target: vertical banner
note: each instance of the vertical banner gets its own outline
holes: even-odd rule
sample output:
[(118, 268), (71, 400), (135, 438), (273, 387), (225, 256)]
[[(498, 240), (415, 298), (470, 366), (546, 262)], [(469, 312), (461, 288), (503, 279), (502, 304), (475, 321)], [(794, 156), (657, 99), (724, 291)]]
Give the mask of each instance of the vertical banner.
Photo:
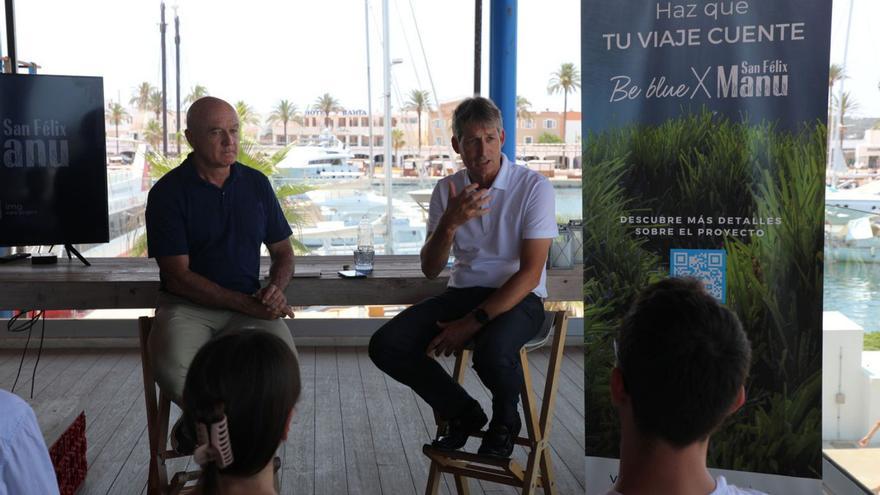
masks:
[(652, 1), (634, 0), (595, 0), (582, 3), (584, 180), (585, 377), (587, 494), (605, 494), (617, 475), (620, 438), (618, 416), (610, 401), (609, 378), (614, 362), (613, 342), (620, 320), (642, 287), (664, 276), (689, 276), (701, 279), (710, 293), (737, 313), (752, 344), (753, 361), (746, 387), (748, 401), (711, 436), (707, 465), (736, 485), (775, 494), (821, 493), (821, 394), (823, 208), (831, 3), (827, 0)]

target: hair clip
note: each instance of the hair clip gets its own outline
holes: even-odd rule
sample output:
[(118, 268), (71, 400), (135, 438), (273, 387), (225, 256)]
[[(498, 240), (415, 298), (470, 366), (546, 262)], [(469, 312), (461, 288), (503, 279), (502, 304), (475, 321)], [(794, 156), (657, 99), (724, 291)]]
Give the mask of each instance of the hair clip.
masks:
[(220, 470), (230, 465), (234, 460), (229, 437), (227, 420), (225, 415), (218, 421), (210, 424), (210, 428), (204, 423), (196, 423), (197, 441), (198, 445), (194, 453), (194, 459), (200, 465), (204, 465), (214, 461)]

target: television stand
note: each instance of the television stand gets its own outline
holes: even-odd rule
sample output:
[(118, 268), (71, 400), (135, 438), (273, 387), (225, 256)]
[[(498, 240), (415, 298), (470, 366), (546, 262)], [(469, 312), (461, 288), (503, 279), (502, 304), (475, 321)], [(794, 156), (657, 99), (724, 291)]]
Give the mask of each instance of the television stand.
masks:
[(75, 255), (81, 262), (87, 266), (91, 266), (91, 263), (85, 258), (70, 244), (64, 244), (64, 249), (66, 250), (69, 261), (72, 259), (71, 254)]

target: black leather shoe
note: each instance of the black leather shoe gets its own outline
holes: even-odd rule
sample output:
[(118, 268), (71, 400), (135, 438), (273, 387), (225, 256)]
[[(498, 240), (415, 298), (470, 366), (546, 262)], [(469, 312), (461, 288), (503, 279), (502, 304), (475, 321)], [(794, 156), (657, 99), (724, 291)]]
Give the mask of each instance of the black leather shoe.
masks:
[(488, 421), (487, 417), (480, 406), (477, 404), (464, 415), (449, 421), (447, 434), (437, 439), (432, 442), (432, 447), (442, 450), (446, 450), (450, 451), (460, 449), (466, 444), (469, 437), (473, 434), (479, 432)]
[(518, 418), (516, 424), (512, 425), (494, 424), (490, 424), (489, 428), (485, 434), (481, 445), (478, 451), (479, 455), (501, 458), (510, 458), (512, 454), (516, 439), (521, 428), (521, 424)]

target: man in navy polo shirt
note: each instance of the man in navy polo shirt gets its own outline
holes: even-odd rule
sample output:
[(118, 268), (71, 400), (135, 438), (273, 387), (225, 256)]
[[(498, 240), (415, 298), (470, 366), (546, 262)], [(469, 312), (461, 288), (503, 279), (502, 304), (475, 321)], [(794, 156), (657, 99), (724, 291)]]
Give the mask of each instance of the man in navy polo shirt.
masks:
[[(187, 113), (186, 138), (193, 150), (182, 163), (159, 180), (150, 191), (146, 211), (146, 223), (149, 256), (155, 258), (160, 268), (161, 290), (148, 348), (154, 357), (156, 381), (175, 403), (180, 404), (187, 370), (197, 351), (209, 340), (226, 331), (247, 328), (272, 333), (280, 337), (296, 352), (291, 334), (281, 316), (294, 316), (284, 293), (294, 271), (294, 255), (288, 238), (292, 232), (268, 180), (262, 173), (236, 162), (239, 143), (239, 118), (231, 105), (217, 98), (207, 97), (195, 101)], [(267, 245), (271, 260), (269, 283), (261, 288), (258, 282), (261, 244)]]
[(545, 266), (551, 240), (557, 236), (554, 191), (548, 180), (535, 172), (510, 162), (501, 152), (505, 137), (499, 109), (489, 99), (477, 97), (464, 100), (454, 111), (452, 144), (466, 168), (439, 181), (432, 194), (427, 225), (428, 237), (420, 253), (422, 270), (429, 279), (438, 276), (446, 264), (451, 250), (455, 257), (447, 290), (405, 310), (373, 334), (368, 352), (375, 365), (397, 380), (413, 388), (450, 426), (449, 434), (433, 442), (435, 447), (452, 451), (463, 447), (469, 435), (480, 430), (488, 419), (479, 404), (429, 355), (450, 354), (474, 340), (474, 369), (492, 394), (492, 420), (478, 453), (509, 458), (521, 426), (517, 407), (523, 379), (518, 350), (539, 331), (544, 318), (541, 298), (546, 297)]

